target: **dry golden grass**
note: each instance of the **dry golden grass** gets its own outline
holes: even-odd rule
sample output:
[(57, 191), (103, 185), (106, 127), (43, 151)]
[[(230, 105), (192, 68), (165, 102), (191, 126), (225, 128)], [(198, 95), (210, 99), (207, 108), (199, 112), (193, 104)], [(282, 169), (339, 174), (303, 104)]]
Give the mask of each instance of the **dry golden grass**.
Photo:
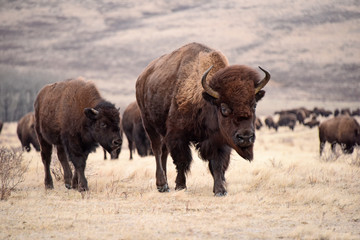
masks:
[[(86, 173), (90, 190), (85, 195), (73, 190), (67, 190), (62, 182), (54, 180), (55, 190), (45, 191), (43, 181), (44, 175), (40, 154), (35, 152), (24, 153), (25, 158), (31, 161), (25, 182), (20, 185), (7, 201), (0, 201), (0, 239), (277, 239), (360, 239), (360, 167), (360, 150), (356, 149), (352, 155), (332, 154), (327, 144), (325, 157), (319, 158), (319, 149), (317, 128), (311, 129), (300, 126), (293, 132), (288, 129), (282, 128), (277, 132), (263, 128), (257, 132), (254, 161), (250, 163), (242, 159), (234, 152), (229, 169), (226, 174), (228, 186), (228, 196), (219, 198), (213, 196), (212, 189), (213, 181), (206, 163), (198, 159), (197, 153), (193, 153), (194, 159), (187, 182), (188, 189), (184, 191), (174, 191), (175, 169), (170, 158), (168, 162), (170, 193), (158, 193), (155, 184), (155, 165), (153, 157), (140, 158), (136, 154), (133, 161), (128, 161), (129, 153), (125, 141), (119, 160), (103, 160), (102, 148), (89, 156)], [(16, 146), (20, 144), (15, 133), (16, 123), (6, 123), (0, 137), (0, 145)]]

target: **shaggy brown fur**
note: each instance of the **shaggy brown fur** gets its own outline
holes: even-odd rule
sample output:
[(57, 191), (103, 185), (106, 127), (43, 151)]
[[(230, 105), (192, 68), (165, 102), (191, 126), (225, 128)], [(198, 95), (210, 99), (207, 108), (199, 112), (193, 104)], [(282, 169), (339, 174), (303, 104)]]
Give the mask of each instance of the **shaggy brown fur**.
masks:
[[(259, 85), (260, 79), (259, 74), (254, 70), (248, 67), (239, 65), (229, 66), (226, 58), (222, 53), (197, 43), (193, 43), (184, 46), (151, 62), (141, 74), (136, 82), (136, 97), (142, 115), (144, 126), (148, 134), (156, 160), (156, 184), (160, 192), (169, 191), (166, 174), (166, 162), (169, 151), (177, 168), (176, 189), (186, 189), (186, 179), (185, 174), (189, 171), (192, 158), (189, 146), (192, 142), (199, 151), (200, 155), (204, 160), (209, 161), (209, 167), (214, 179), (214, 186), (213, 190), (216, 195), (225, 195), (225, 172), (229, 164), (231, 148), (235, 149), (242, 157), (249, 160), (253, 159), (253, 143), (255, 139), (255, 110), (256, 102), (264, 96), (265, 92), (261, 89), (255, 96), (255, 88)], [(220, 95), (217, 99), (204, 92), (201, 82), (203, 74), (212, 64), (213, 66), (207, 77), (209, 86)]]
[(150, 142), (147, 136), (142, 122), (141, 115), (139, 108), (136, 102), (132, 102), (134, 103), (129, 104), (123, 113), (123, 117), (122, 126), (128, 141), (128, 145), (130, 152), (130, 160), (133, 159), (132, 153), (136, 148), (139, 155), (143, 157), (150, 155), (152, 151), (151, 152)]
[(36, 134), (34, 125), (35, 123), (35, 117), (34, 112), (30, 112), (24, 116), (18, 121), (17, 130), (17, 134), (20, 141), (23, 149), (25, 149), (28, 153), (31, 149), (30, 143), (31, 143), (36, 150), (36, 151), (40, 151), (40, 147)]
[(344, 153), (352, 153), (355, 145), (360, 145), (360, 128), (359, 124), (353, 117), (347, 116), (340, 116), (333, 118), (321, 123), (319, 127), (320, 152), (321, 156), (323, 149), (326, 142), (330, 142), (333, 151), (335, 151), (336, 144), (343, 144), (342, 149)]
[[(119, 148), (122, 142), (119, 125), (120, 120), (119, 116), (119, 112), (114, 105), (104, 100), (100, 95), (94, 84), (80, 79), (69, 80), (48, 85), (41, 89), (35, 101), (35, 116), (36, 122), (35, 127), (41, 148), (41, 155), (45, 170), (45, 187), (50, 189), (53, 188), (53, 183), (50, 173), (50, 165), (52, 149), (52, 145), (56, 145), (57, 149), (57, 154), (64, 170), (65, 186), (76, 188), (80, 191), (88, 190), (87, 181), (85, 177), (84, 172), (86, 165), (86, 160), (90, 152), (94, 151), (99, 144), (109, 152)], [(72, 162), (75, 168), (74, 176), (72, 179), (72, 174), (68, 163), (68, 159)]]

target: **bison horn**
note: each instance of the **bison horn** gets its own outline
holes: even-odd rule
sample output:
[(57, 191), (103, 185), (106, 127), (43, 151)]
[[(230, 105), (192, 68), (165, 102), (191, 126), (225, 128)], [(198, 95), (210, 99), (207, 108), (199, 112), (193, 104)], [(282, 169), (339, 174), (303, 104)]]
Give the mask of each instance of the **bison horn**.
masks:
[(265, 70), (259, 66), (259, 67), (265, 74), (265, 75), (264, 79), (259, 82), (255, 88), (255, 94), (256, 94), (269, 82), (270, 78), (270, 74)]
[(205, 71), (202, 77), (201, 83), (202, 81), (202, 86), (207, 94), (208, 94), (213, 97), (217, 99), (220, 97), (219, 93), (211, 88), (208, 84), (206, 80), (206, 78), (208, 74), (213, 67), (213, 64), (209, 69)]
[(99, 113), (96, 109), (92, 108), (90, 110), (92, 111), (94, 115), (100, 114)]

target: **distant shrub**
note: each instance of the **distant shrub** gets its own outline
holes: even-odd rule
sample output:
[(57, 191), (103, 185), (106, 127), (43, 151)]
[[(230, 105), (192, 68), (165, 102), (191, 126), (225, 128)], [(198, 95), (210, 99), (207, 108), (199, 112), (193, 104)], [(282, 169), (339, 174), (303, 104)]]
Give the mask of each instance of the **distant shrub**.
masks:
[(23, 158), (23, 152), (19, 149), (11, 149), (4, 147), (0, 147), (0, 182), (1, 186), (0, 193), (0, 200), (6, 200), (10, 197), (11, 193), (16, 187), (19, 184), (25, 180), (24, 177), (25, 174), (28, 169), (29, 164), (25, 164)]

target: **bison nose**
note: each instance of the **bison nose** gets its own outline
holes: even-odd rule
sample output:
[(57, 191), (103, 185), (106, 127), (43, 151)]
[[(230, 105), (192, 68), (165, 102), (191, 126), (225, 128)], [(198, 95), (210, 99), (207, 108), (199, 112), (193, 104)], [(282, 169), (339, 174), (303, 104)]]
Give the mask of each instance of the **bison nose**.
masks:
[(254, 143), (255, 141), (255, 135), (254, 131), (250, 131), (242, 133), (237, 133), (235, 137), (235, 141), (237, 145), (239, 145), (241, 147), (245, 147), (250, 145)]
[(113, 140), (112, 143), (114, 146), (118, 146), (122, 145), (122, 139), (115, 139), (117, 140)]

